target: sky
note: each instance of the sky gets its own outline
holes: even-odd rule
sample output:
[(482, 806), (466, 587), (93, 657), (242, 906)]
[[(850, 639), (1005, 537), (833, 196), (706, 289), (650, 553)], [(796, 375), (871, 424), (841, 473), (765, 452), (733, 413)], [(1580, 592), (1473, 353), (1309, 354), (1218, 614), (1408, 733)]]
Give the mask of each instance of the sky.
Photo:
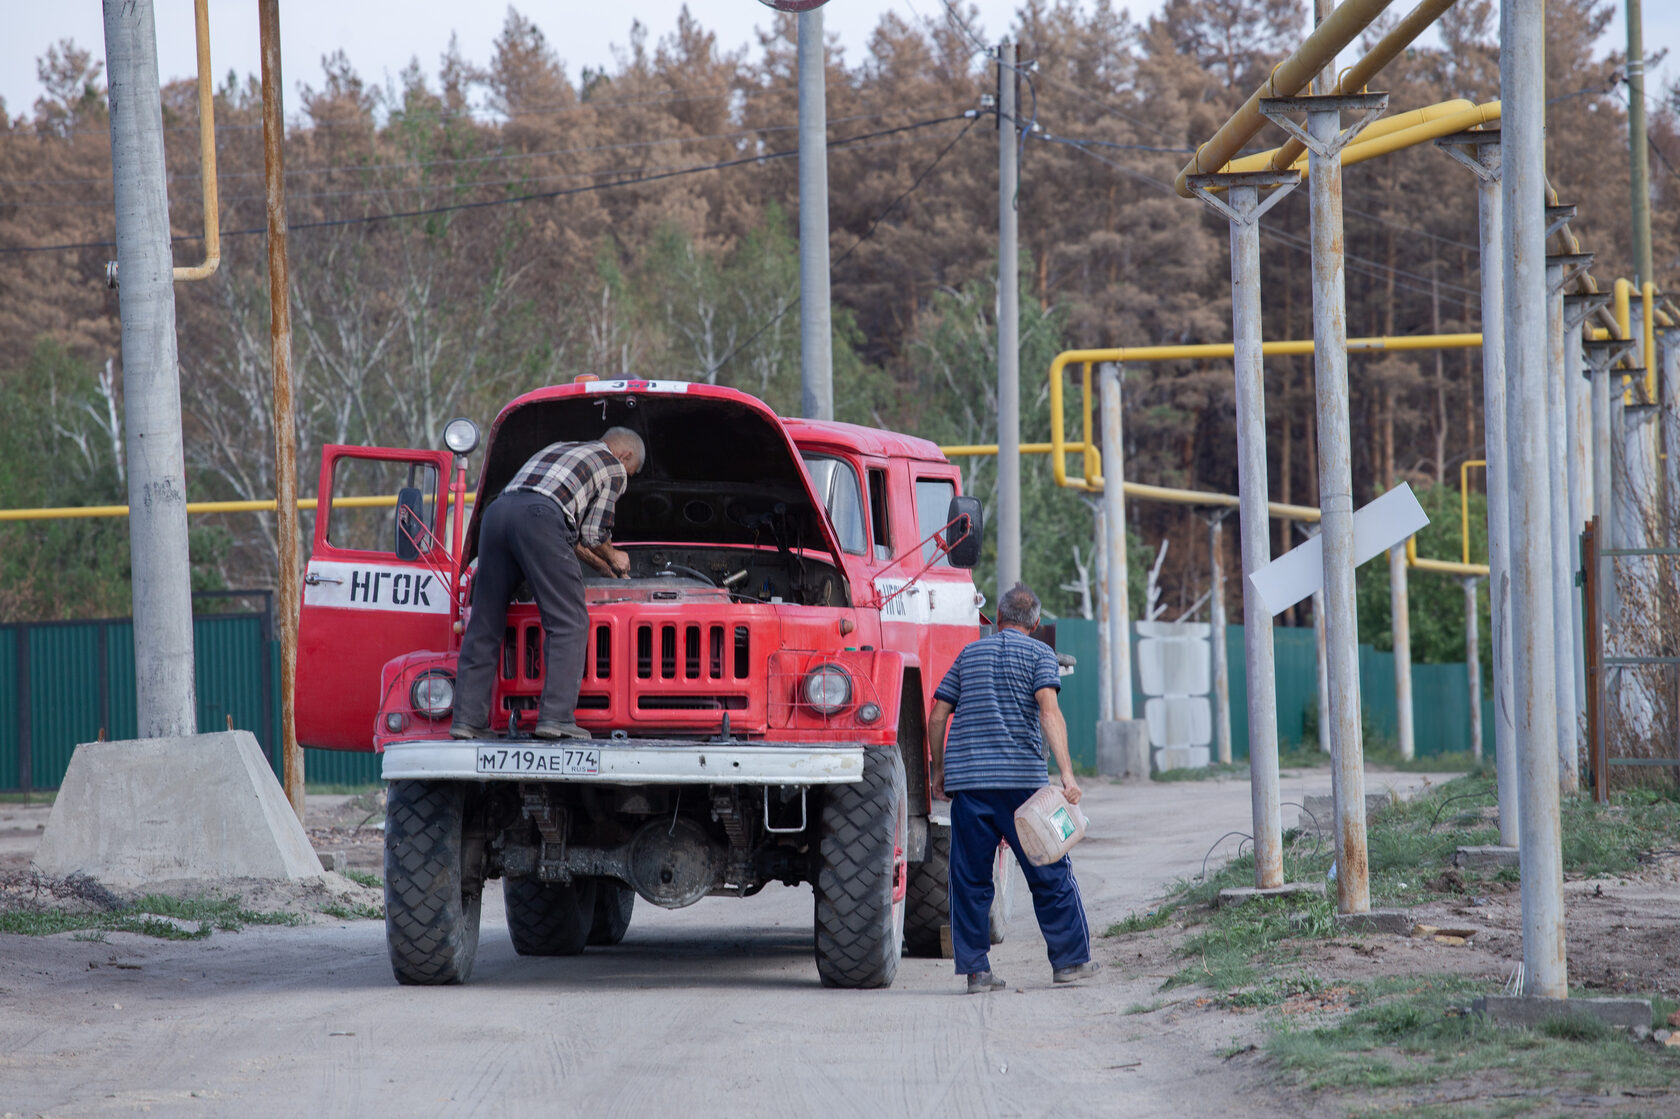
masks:
[[(508, 10), (504, 4), (464, 0), (283, 0), (280, 10), (288, 108), (295, 111), (298, 83), (319, 83), (321, 57), (341, 47), (368, 83), (381, 84), (416, 57), (431, 75), (452, 31), (458, 34), (462, 51), (470, 61), (485, 63)], [(5, 35), (0, 36), (0, 96), (11, 116), (27, 113), (41, 92), (34, 65), (48, 45), (68, 37), (103, 57), (102, 15), (99, 0), (8, 0)], [(515, 6), (542, 29), (575, 80), (584, 66), (609, 67), (614, 46), (628, 42), (631, 19), (640, 19), (654, 39), (674, 28), (683, 0), (632, 0), (623, 7), (566, 0), (521, 0)], [(827, 30), (838, 39), (850, 64), (857, 64), (881, 15), (890, 11), (909, 21), (947, 18), (943, 0), (832, 0), (824, 9)], [(212, 65), (219, 84), (230, 68), (243, 74), (259, 72), (256, 0), (210, 0)], [(156, 0), (160, 69), (165, 79), (192, 77), (195, 68), (191, 0)], [(697, 0), (689, 6), (726, 48), (756, 44), (754, 28), (768, 28), (773, 13), (756, 0)], [(1680, 47), (1680, 2), (1646, 0), (1644, 5), (1645, 53)], [(1007, 31), (1015, 5), (1007, 0), (978, 0), (972, 30), (989, 43)], [(1115, 0), (1139, 21), (1160, 10), (1163, 0)], [(1680, 75), (1680, 58), (1670, 58), (1657, 68), (1648, 87), (1655, 94), (1661, 81)], [(1608, 42), (1625, 43), (1619, 3)]]

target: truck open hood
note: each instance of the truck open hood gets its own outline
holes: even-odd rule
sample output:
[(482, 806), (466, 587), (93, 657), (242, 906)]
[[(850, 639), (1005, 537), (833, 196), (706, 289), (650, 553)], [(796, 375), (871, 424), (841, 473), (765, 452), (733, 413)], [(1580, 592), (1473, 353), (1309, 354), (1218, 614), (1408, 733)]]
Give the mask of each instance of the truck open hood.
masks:
[(682, 382), (615, 380), (542, 388), (510, 402), (492, 425), (463, 555), (464, 564), (474, 558), (481, 513), (531, 456), (551, 442), (596, 440), (611, 426), (623, 426), (640, 434), (646, 444), (647, 460), (616, 506), (613, 539), (619, 545), (642, 542), (777, 546), (826, 552), (840, 565), (839, 549), (798, 454), (779, 418), (760, 400), (730, 388)]

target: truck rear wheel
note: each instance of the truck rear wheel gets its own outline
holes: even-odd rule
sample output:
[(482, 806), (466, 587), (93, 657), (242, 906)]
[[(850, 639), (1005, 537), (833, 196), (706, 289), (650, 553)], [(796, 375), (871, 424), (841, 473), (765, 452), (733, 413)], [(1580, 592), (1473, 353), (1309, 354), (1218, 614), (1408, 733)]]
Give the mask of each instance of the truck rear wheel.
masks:
[(566, 884), (551, 884), (528, 878), (509, 879), (504, 882), (505, 909), (511, 940), (518, 954), (530, 956), (567, 956), (581, 953), (589, 939), (596, 909), (597, 878), (580, 877)]
[(482, 876), (466, 874), (463, 862), (463, 824), (466, 812), (466, 789), (456, 782), (396, 781), (389, 784), (385, 838), (385, 902), (388, 946), (394, 977), (403, 985), (461, 984), (470, 978), (477, 949), (482, 897)]
[(908, 955), (921, 958), (940, 958), (943, 954), (940, 928), (949, 923), (949, 861), (951, 846), (950, 828), (930, 823), (926, 861), (910, 867), (905, 909), (905, 948)]
[(593, 920), (587, 939), (588, 944), (599, 946), (614, 946), (622, 941), (629, 927), (636, 897), (635, 890), (614, 878), (598, 878)]
[(896, 975), (905, 929), (907, 810), (906, 780), (902, 758), (894, 747), (870, 747), (866, 752), (862, 782), (828, 787), (818, 818), (817, 868), (814, 876), (815, 910), (815, 957), (823, 986), (853, 988), (889, 987)]
[[(927, 861), (911, 866), (906, 902), (905, 931), (905, 948), (908, 955), (921, 958), (939, 958), (944, 954), (940, 929), (949, 923), (949, 864), (951, 836), (948, 826), (930, 825)], [(1013, 881), (1015, 866), (1013, 851), (1006, 845), (1000, 845), (994, 860), (994, 897), (989, 916), (989, 941), (995, 945), (1004, 941), (1013, 907)]]

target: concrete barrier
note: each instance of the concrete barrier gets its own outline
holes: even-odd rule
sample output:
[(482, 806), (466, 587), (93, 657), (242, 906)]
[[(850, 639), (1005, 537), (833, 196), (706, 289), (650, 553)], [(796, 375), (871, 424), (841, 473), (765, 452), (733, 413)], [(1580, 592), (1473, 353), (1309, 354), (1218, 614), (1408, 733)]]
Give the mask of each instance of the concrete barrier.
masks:
[(1096, 768), (1099, 775), (1129, 779), (1147, 779), (1150, 773), (1147, 725), (1144, 720), (1101, 720), (1097, 724)]
[(50, 875), (86, 874), (108, 885), (133, 888), (157, 881), (234, 877), (300, 879), (322, 875), (322, 865), (253, 736), (244, 730), (183, 737), (83, 743), (74, 752), (34, 859), (38, 869)]

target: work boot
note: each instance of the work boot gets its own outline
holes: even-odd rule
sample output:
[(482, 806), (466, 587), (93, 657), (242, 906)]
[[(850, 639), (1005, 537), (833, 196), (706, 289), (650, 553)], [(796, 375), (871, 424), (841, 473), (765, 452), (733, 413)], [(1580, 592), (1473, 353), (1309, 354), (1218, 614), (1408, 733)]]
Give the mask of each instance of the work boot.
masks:
[(490, 737), (490, 732), (488, 728), (462, 723), (455, 723), (451, 726), (450, 733), (451, 738), (460, 740), (481, 739)]
[(1007, 982), (989, 970), (967, 974), (967, 994), (983, 993), (998, 990), (1007, 986)]
[(563, 722), (551, 720), (537, 722), (533, 732), (535, 738), (549, 740), (578, 739), (588, 739), (592, 737), (591, 733), (572, 722)]
[(1084, 963), (1060, 968), (1053, 969), (1053, 983), (1062, 984), (1074, 983), (1094, 976), (1102, 970), (1102, 965), (1094, 960), (1089, 960)]

